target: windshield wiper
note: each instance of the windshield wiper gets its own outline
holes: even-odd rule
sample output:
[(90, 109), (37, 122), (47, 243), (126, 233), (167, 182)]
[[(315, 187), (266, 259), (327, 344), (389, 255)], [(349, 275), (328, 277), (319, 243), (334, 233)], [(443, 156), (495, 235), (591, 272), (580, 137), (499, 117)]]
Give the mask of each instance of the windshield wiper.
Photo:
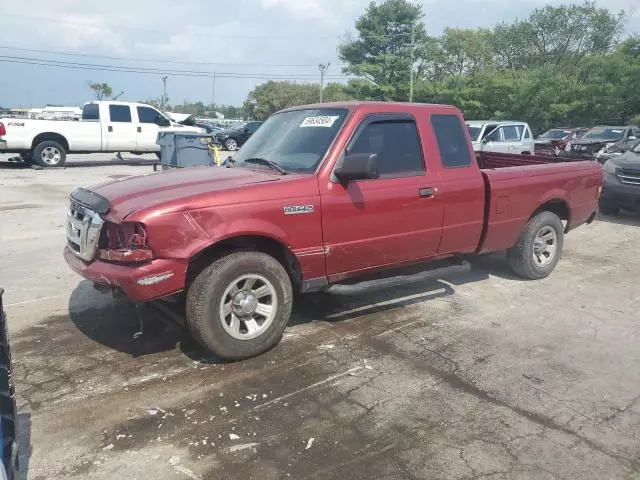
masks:
[(252, 163), (267, 166), (274, 170), (283, 175), (287, 175), (289, 173), (281, 167), (276, 163), (266, 159), (257, 157), (252, 157), (254, 158), (249, 158), (244, 160), (245, 163)]

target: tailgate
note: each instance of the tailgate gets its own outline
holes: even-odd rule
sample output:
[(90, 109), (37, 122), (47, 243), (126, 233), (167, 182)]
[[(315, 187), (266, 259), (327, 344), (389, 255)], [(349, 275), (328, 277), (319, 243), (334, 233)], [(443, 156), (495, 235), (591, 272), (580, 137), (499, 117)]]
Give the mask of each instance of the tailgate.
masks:
[(487, 187), (486, 232), (479, 250), (483, 252), (504, 250), (514, 246), (524, 226), (537, 210), (547, 208), (557, 212), (567, 222), (569, 228), (587, 220), (597, 210), (597, 199), (602, 183), (602, 169), (596, 161), (582, 161), (584, 162), (552, 163), (487, 170), (481, 170)]

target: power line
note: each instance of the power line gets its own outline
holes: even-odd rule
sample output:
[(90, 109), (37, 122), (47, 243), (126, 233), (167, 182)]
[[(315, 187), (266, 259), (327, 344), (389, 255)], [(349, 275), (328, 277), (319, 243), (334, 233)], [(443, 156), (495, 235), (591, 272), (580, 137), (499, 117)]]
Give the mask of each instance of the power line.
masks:
[[(335, 39), (338, 35), (299, 35), (277, 36), (272, 35), (258, 36), (225, 34), (215, 34), (199, 32), (188, 32), (195, 36), (211, 38), (239, 38), (261, 40), (277, 40), (308, 39), (312, 38), (319, 39)], [(76, 26), (90, 27), (103, 29), (110, 26), (92, 23), (72, 21), (51, 17), (28, 16), (16, 14), (9, 14), (3, 13), (3, 18), (8, 17), (21, 18), (29, 20), (42, 21), (49, 23), (64, 24)], [(163, 30), (159, 30), (123, 25), (118, 25), (117, 28), (135, 31), (140, 31), (159, 34), (167, 37), (167, 32)], [(364, 35), (358, 35), (359, 39), (370, 38), (405, 37), (411, 35), (411, 31), (401, 33)]]
[(0, 49), (21, 51), (35, 53), (40, 53), (65, 56), (71, 56), (93, 58), (100, 58), (114, 60), (138, 61), (159, 63), (180, 64), (208, 65), (221, 66), (253, 66), (276, 67), (311, 67), (316, 68), (317, 64), (269, 64), (247, 63), (229, 63), (215, 62), (193, 61), (166, 59), (129, 57), (121, 56), (112, 56), (93, 54), (79, 53), (37, 49), (19, 47), (4, 45), (0, 45)]
[[(0, 62), (5, 63), (23, 64), (73, 69), (95, 71), (104, 71), (120, 73), (156, 74), (168, 74), (176, 76), (208, 78), (213, 78), (214, 74), (209, 72), (205, 72), (174, 70), (164, 70), (129, 67), (124, 67), (113, 65), (102, 65), (86, 64), (71, 62), (62, 62), (50, 60), (36, 59), (21, 57), (0, 56)], [(222, 78), (276, 80), (310, 80), (317, 77), (317, 75), (312, 75), (253, 73), (227, 72), (215, 74), (215, 78)], [(332, 75), (331, 77), (337, 79), (347, 79), (347, 76)]]

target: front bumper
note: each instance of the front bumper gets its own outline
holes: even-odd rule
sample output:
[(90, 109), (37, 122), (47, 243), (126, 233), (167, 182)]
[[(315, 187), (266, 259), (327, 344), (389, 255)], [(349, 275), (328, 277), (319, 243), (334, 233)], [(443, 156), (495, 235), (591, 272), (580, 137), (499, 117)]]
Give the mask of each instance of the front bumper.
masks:
[(561, 157), (570, 158), (580, 160), (594, 160), (595, 156), (595, 154), (591, 153), (585, 153), (573, 151), (574, 150), (570, 151), (563, 150), (561, 153)]
[(634, 185), (626, 185), (619, 182), (616, 177), (609, 173), (605, 173), (603, 186), (603, 190), (601, 196), (601, 200), (607, 202), (611, 203), (620, 208), (628, 210), (640, 211), (640, 186)]
[(97, 260), (90, 263), (86, 263), (77, 257), (69, 248), (65, 246), (64, 257), (71, 269), (86, 279), (102, 286), (121, 289), (129, 299), (135, 302), (146, 302), (174, 294), (184, 289), (186, 279), (187, 261), (159, 259), (154, 260), (149, 263), (133, 266), (115, 264)]

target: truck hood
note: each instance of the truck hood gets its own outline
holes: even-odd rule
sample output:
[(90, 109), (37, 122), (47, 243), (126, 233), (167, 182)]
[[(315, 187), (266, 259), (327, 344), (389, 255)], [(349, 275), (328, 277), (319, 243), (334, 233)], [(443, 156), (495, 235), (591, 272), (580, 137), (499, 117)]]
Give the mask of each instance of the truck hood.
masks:
[(278, 181), (280, 177), (269, 173), (247, 168), (192, 167), (194, 168), (174, 169), (163, 172), (121, 179), (107, 183), (93, 186), (86, 189), (99, 195), (108, 202), (108, 216), (115, 221), (121, 221), (133, 212), (148, 208), (162, 206), (163, 213), (185, 209), (189, 207), (189, 200), (204, 194), (211, 194), (258, 183)]
[(628, 151), (615, 158), (608, 160), (614, 166), (619, 168), (640, 169), (640, 154)]

